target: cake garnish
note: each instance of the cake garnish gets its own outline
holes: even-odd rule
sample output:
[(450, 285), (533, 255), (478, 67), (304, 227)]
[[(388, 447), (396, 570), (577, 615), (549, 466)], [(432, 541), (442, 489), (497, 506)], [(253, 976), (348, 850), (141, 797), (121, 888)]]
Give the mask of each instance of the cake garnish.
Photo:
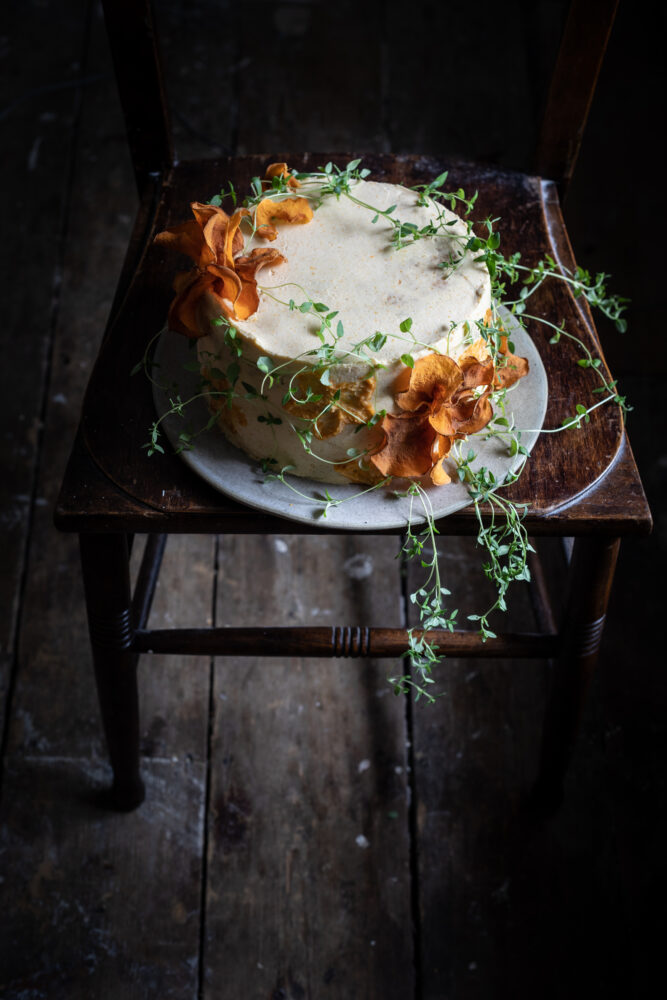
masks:
[(305, 224), (311, 221), (313, 217), (313, 210), (307, 198), (303, 197), (296, 197), (277, 201), (270, 198), (263, 199), (256, 207), (254, 218), (257, 235), (265, 239), (272, 241), (276, 239), (277, 233), (274, 223), (281, 222), (295, 224)]
[(336, 383), (332, 380), (329, 384), (323, 385), (317, 371), (298, 373), (293, 382), (293, 386), (283, 402), (284, 409), (292, 415), (312, 422), (313, 433), (321, 440), (336, 436), (348, 424), (365, 424), (374, 416), (373, 397), (377, 379), (373, 376), (358, 381)]
[(286, 182), (288, 187), (294, 189), (301, 187), (301, 183), (290, 171), (286, 162), (277, 162), (269, 165), (265, 172), (265, 176), (261, 183), (262, 190), (265, 190), (271, 187), (274, 178), (287, 178)]
[[(497, 219), (470, 220), (477, 197), (445, 189), (446, 171), (429, 183), (384, 193), (376, 205), (365, 182), (369, 174), (355, 159), (342, 168), (330, 162), (313, 172), (294, 174), (285, 163), (270, 163), (263, 178), (254, 177), (241, 209), (231, 183), (207, 204), (192, 203), (193, 220), (159, 233), (156, 242), (191, 257), (193, 268), (175, 279), (176, 296), (169, 311), (169, 326), (190, 338), (209, 337), (197, 345), (198, 360), (185, 365), (202, 377), (190, 398), (182, 398), (177, 387), (166, 387), (170, 406), (152, 425), (146, 454), (162, 453), (161, 426), (170, 416), (184, 417), (188, 405), (206, 398), (213, 413), (208, 423), (195, 431), (187, 425), (178, 436), (177, 452), (190, 448), (198, 435), (221, 423), (232, 441), (246, 448), (246, 431), (262, 435), (261, 465), (266, 478), (310, 503), (317, 516), (325, 517), (340, 506), (390, 484), (409, 502), (403, 556), (419, 560), (426, 576), (410, 598), (419, 612), (419, 626), (408, 630), (408, 672), (390, 679), (396, 693), (411, 692), (432, 702), (433, 668), (442, 658), (429, 630), (457, 628), (457, 611), (447, 609), (449, 591), (441, 584), (432, 489), (457, 479), (467, 490), (478, 526), (477, 541), (487, 554), (483, 572), (495, 587), (495, 598), (485, 612), (468, 616), (484, 642), (495, 637), (488, 620), (494, 611), (506, 609), (506, 593), (512, 582), (530, 580), (525, 505), (515, 503), (501, 492), (519, 479), (529, 459), (528, 435), (573, 432), (590, 422), (592, 413), (609, 402), (625, 413), (629, 408), (602, 361), (572, 331), (540, 314), (528, 302), (546, 281), (562, 282), (624, 331), (626, 299), (606, 293), (606, 274), (593, 275), (578, 266), (570, 270), (548, 254), (533, 267), (523, 263), (519, 252), (503, 255)], [(437, 344), (424, 320), (407, 319), (371, 332), (361, 329), (356, 340), (344, 332), (345, 306), (333, 300), (330, 307), (292, 277), (282, 285), (257, 286), (259, 269), (283, 263), (286, 258), (274, 247), (251, 248), (252, 239), (276, 239), (278, 223), (303, 224), (326, 202), (350, 202), (367, 213), (369, 224), (384, 243), (380, 249), (405, 255), (425, 241), (437, 247), (431, 291), (471, 264), (485, 271), (486, 306), (479, 295), (466, 319), (449, 319)], [(526, 332), (527, 323), (542, 324), (553, 346), (564, 340), (573, 350), (572, 363), (587, 369), (599, 383), (594, 400), (573, 401), (573, 412), (559, 426), (526, 429), (517, 425), (510, 395), (528, 372), (528, 361), (516, 355), (511, 330)], [(259, 323), (244, 330), (243, 321), (260, 310), (260, 300), (280, 304), (298, 321), (308, 319), (308, 334), (315, 346), (283, 354), (254, 340)], [(311, 475), (294, 466), (304, 453), (308, 471), (316, 467), (364, 485), (357, 493), (338, 496), (298, 484), (291, 474)], [(500, 473), (484, 464), (485, 441), (507, 454), (509, 462)], [(151, 352), (156, 334), (133, 371), (144, 371), (155, 384)], [(299, 447), (285, 458), (284, 443), (289, 436)], [(420, 505), (423, 527), (415, 531), (414, 505)], [(513, 316), (504, 330), (499, 305)], [(430, 219), (414, 215), (415, 206), (429, 209)], [(228, 216), (220, 205), (231, 198), (234, 211)], [(391, 286), (393, 299), (400, 302), (399, 281)], [(395, 380), (398, 355), (405, 368)], [(464, 210), (465, 221), (445, 208)], [(394, 354), (383, 350), (394, 341)], [(283, 297), (276, 289), (291, 286)]]
[[(190, 205), (194, 219), (169, 228), (155, 235), (155, 243), (183, 253), (194, 261), (194, 266), (190, 271), (177, 275), (174, 281), (176, 296), (169, 309), (168, 324), (171, 329), (195, 340), (204, 335), (205, 321), (202, 315), (202, 299), (207, 295), (212, 296), (224, 316), (231, 320), (244, 320), (255, 313), (259, 306), (256, 275), (263, 266), (273, 266), (285, 262), (285, 257), (273, 248), (253, 249), (249, 255), (238, 256), (246, 245), (240, 224), (247, 218), (252, 226), (252, 234), (270, 240), (277, 238), (276, 222), (303, 224), (311, 221), (314, 215), (307, 198), (297, 197), (276, 202), (269, 198), (262, 199), (253, 212), (244, 207), (237, 209), (230, 217), (219, 205), (194, 202)], [(287, 186), (298, 187), (300, 183), (289, 174), (286, 163), (276, 163), (268, 166), (264, 183), (268, 185), (274, 177), (288, 177)]]
[(491, 420), (493, 412), (488, 399), (494, 377), (494, 365), (490, 357), (481, 362), (472, 356), (464, 356), (459, 363), (445, 355), (431, 354), (416, 361), (412, 368), (406, 367), (399, 377), (399, 390), (394, 399), (403, 413), (386, 415), (382, 423), (385, 439), (381, 448), (370, 457), (371, 462), (384, 476), (414, 477), (429, 474), (434, 485), (444, 485), (452, 480), (442, 465), (454, 440), (482, 430)]

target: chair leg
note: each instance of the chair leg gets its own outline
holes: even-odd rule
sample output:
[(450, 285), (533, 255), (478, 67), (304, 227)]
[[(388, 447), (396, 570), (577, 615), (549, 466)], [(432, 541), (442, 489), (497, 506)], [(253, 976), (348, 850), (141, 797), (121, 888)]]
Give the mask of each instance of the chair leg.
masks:
[(563, 783), (577, 734), (587, 694), (596, 664), (620, 542), (617, 538), (587, 537), (575, 539), (570, 568), (570, 589), (562, 630), (562, 646), (560, 658), (556, 665), (544, 723), (539, 771), (529, 804), (543, 814), (551, 814), (558, 808), (563, 796)]
[(124, 534), (81, 534), (80, 547), (90, 635), (99, 702), (114, 778), (111, 793), (112, 806), (126, 811), (136, 808), (144, 799), (145, 791), (139, 770), (139, 707), (136, 675), (138, 656), (131, 649), (134, 624), (131, 617), (131, 603), (128, 548), (128, 537)]

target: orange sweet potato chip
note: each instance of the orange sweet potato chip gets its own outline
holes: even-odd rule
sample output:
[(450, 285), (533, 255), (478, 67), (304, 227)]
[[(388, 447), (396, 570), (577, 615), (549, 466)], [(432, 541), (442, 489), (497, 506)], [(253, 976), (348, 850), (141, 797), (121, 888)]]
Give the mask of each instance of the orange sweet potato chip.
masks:
[[(343, 383), (335, 386), (323, 385), (317, 372), (301, 372), (294, 380), (293, 389), (297, 400), (289, 399), (284, 404), (285, 410), (295, 416), (311, 420), (316, 419), (313, 429), (318, 438), (324, 439), (337, 435), (347, 424), (366, 423), (375, 413), (372, 401), (376, 385), (375, 375), (355, 382)], [(301, 402), (297, 399), (307, 400), (308, 392), (320, 398)], [(336, 393), (340, 393), (337, 402), (333, 403)]]
[(311, 221), (313, 217), (313, 212), (308, 199), (301, 197), (296, 197), (277, 201), (267, 198), (263, 199), (258, 205), (255, 212), (255, 223), (257, 231), (257, 235), (265, 239), (274, 240), (278, 234), (274, 222), (285, 222), (293, 224), (305, 224)]
[(242, 208), (235, 211), (229, 219), (226, 233), (224, 239), (224, 264), (229, 267), (234, 267), (234, 257), (244, 248), (244, 239), (239, 227), (243, 217), (251, 214), (248, 209)]
[[(243, 247), (243, 237), (238, 227), (243, 216), (251, 213), (246, 209), (239, 209), (230, 218), (221, 207), (195, 202), (190, 205), (196, 222), (201, 228), (201, 234), (202, 242), (211, 254), (211, 262), (233, 267), (233, 254), (239, 252)], [(201, 264), (207, 262), (202, 260), (196, 262)]]
[(229, 317), (231, 316), (228, 302), (234, 305), (241, 291), (241, 281), (234, 271), (228, 268), (212, 264), (202, 270), (198, 269), (177, 276), (174, 285), (177, 294), (170, 307), (168, 317), (169, 328), (191, 338), (196, 338), (202, 336), (201, 301), (203, 295), (208, 292), (216, 298), (223, 313)]
[(240, 209), (230, 217), (220, 207), (194, 202), (190, 206), (194, 216), (194, 220), (177, 225), (156, 235), (155, 242), (169, 247), (185, 254), (191, 258), (198, 267), (203, 267), (210, 263), (216, 263), (233, 268), (233, 255), (243, 249), (243, 237), (238, 227), (243, 216), (251, 213), (246, 209)]
[(346, 463), (336, 465), (336, 471), (352, 482), (370, 485), (379, 485), (385, 478), (379, 470), (365, 459), (354, 459)]
[(433, 464), (431, 452), (435, 437), (435, 432), (430, 425), (428, 415), (420, 413), (406, 413), (397, 415), (388, 414), (384, 418), (381, 425), (386, 437), (383, 447), (369, 458), (372, 463), (383, 476), (418, 477), (429, 472)]
[(440, 390), (451, 396), (461, 384), (463, 375), (460, 368), (452, 358), (442, 355), (431, 354), (416, 361), (410, 377), (409, 389), (398, 394), (396, 401), (401, 408), (405, 410), (414, 411), (428, 404), (432, 400), (436, 390)]
[(445, 470), (443, 463), (444, 460), (441, 459), (434, 465), (430, 473), (431, 481), (437, 486), (446, 485), (451, 482), (451, 478)]
[(449, 413), (453, 429), (457, 437), (463, 437), (483, 429), (489, 422), (494, 414), (488, 399), (491, 390), (487, 389), (483, 394), (477, 397), (470, 391), (462, 392), (455, 402), (449, 409)]
[[(492, 418), (493, 412), (489, 399), (494, 386), (511, 384), (528, 372), (527, 360), (506, 354), (508, 366), (496, 369), (487, 351), (480, 348), (462, 357), (458, 363), (448, 356), (432, 354), (418, 360), (412, 369), (405, 368), (395, 381), (395, 401), (404, 413), (386, 416), (381, 425), (386, 438), (371, 460), (381, 474), (407, 477), (423, 475), (429, 471), (434, 485), (444, 485), (452, 480), (442, 464), (449, 453), (453, 440), (482, 430)], [(506, 337), (503, 345), (507, 353)]]
[(475, 356), (467, 355), (459, 359), (459, 365), (463, 374), (463, 389), (474, 389), (481, 385), (488, 386), (492, 384), (494, 375), (494, 366), (490, 357), (483, 361), (479, 361)]
[(198, 222), (193, 219), (158, 233), (155, 238), (155, 242), (189, 256), (198, 266), (204, 266), (214, 260), (213, 254), (204, 239), (202, 229)]
[(496, 367), (493, 384), (496, 389), (508, 388), (527, 375), (529, 371), (529, 362), (524, 358), (512, 354), (507, 351), (507, 353), (503, 352), (505, 359), (505, 365)]
[[(490, 356), (487, 343), (483, 337), (480, 337), (469, 346), (466, 349), (466, 353), (463, 357), (467, 358), (471, 357), (480, 362), (487, 360)], [(459, 364), (461, 364), (463, 358), (459, 358)]]
[(431, 454), (432, 458), (435, 463), (429, 474), (434, 485), (445, 485), (451, 482), (451, 478), (444, 468), (444, 460), (448, 455), (451, 448), (452, 438), (445, 436), (437, 435), (433, 445)]
[(256, 248), (248, 255), (237, 257), (234, 264), (236, 272), (243, 281), (255, 280), (255, 275), (261, 268), (286, 262), (286, 258), (275, 248)]
[[(185, 254), (193, 260), (195, 266), (191, 272), (177, 277), (175, 284), (176, 296), (169, 309), (169, 326), (189, 337), (202, 336), (202, 330), (197, 326), (201, 311), (200, 298), (208, 292), (216, 297), (224, 314), (233, 319), (246, 319), (258, 309), (259, 301), (255, 275), (261, 267), (285, 262), (285, 258), (277, 251), (270, 249), (255, 249), (246, 257), (236, 256), (243, 250), (244, 240), (240, 229), (241, 219), (252, 214), (245, 208), (240, 208), (230, 216), (218, 206), (193, 201), (190, 206), (195, 219), (170, 228), (156, 235), (155, 242)], [(305, 198), (293, 198), (277, 204), (266, 198), (261, 204), (265, 217), (280, 221), (309, 222), (313, 212)], [(273, 164), (270, 177), (287, 170), (286, 164)]]
[(451, 407), (451, 401), (447, 399), (442, 401), (439, 405), (436, 399), (431, 407), (431, 411), (428, 416), (429, 422), (431, 426), (439, 435), (452, 436), (456, 433), (452, 420)]
[[(271, 181), (275, 177), (281, 177), (288, 176), (290, 172), (285, 162), (270, 164), (267, 168), (265, 174), (265, 182), (263, 182), (263, 189), (270, 187), (270, 184), (266, 183)], [(294, 189), (301, 186), (301, 182), (294, 177), (289, 177), (288, 186)]]
[(259, 295), (258, 295), (255, 275), (262, 267), (277, 264), (284, 263), (286, 259), (274, 248), (253, 249), (250, 254), (246, 256), (238, 257), (235, 262), (236, 273), (240, 279), (242, 287), (239, 295), (235, 301), (234, 310), (238, 319), (245, 319), (256, 312), (259, 306)]

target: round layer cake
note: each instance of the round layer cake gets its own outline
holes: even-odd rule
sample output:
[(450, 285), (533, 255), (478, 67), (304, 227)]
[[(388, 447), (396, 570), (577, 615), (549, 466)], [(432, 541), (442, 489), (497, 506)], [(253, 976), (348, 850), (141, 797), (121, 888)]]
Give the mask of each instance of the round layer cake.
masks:
[[(259, 309), (246, 319), (232, 322), (237, 332), (231, 342), (227, 325), (214, 325), (221, 313), (219, 302), (209, 295), (203, 303), (198, 353), (203, 372), (215, 391), (217, 374), (235, 364), (239, 365), (238, 388), (231, 406), (211, 395), (210, 404), (219, 411), (219, 425), (229, 440), (255, 459), (268, 460), (276, 467), (292, 466), (291, 472), (332, 484), (348, 479), (373, 482), (372, 470), (365, 476), (366, 463), (354, 457), (372, 451), (377, 414), (394, 412), (397, 384), (411, 362), (434, 352), (456, 359), (471, 351), (480, 334), (478, 326), (492, 303), (488, 268), (463, 249), (467, 224), (440, 204), (420, 204), (417, 192), (395, 185), (363, 181), (352, 186), (351, 197), (325, 197), (307, 225), (280, 225), (273, 244), (287, 262), (265, 268), (258, 273)], [(437, 221), (447, 234), (417, 240), (397, 250), (392, 246), (393, 224), (358, 201), (384, 212), (394, 205), (393, 217), (422, 229)], [(336, 362), (325, 369), (315, 353), (335, 341)], [(269, 245), (255, 235), (243, 252)], [(333, 312), (329, 328), (320, 334), (322, 318)], [(228, 390), (228, 380), (220, 379), (219, 387)], [(305, 193), (317, 200), (310, 185)]]

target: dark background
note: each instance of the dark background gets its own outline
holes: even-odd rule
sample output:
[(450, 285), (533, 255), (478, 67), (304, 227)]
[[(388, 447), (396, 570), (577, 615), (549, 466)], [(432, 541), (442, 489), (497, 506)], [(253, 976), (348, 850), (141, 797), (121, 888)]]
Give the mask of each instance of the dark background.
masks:
[[(86, 812), (84, 826), (100, 842), (80, 844), (69, 828), (70, 800), (82, 777), (63, 778), (57, 761), (93, 754), (90, 773), (98, 778), (102, 764), (93, 688), (80, 684), (86, 641), (73, 542), (54, 535), (50, 513), (76, 424), (81, 396), (102, 333), (137, 202), (101, 12), (92, 0), (30, 0), (5, 4), (0, 42), (3, 217), (0, 395), (2, 480), (0, 484), (0, 694), (5, 695), (2, 845), (9, 860), (4, 907), (7, 979), (0, 964), (0, 991), (11, 997), (135, 996), (190, 996), (183, 930), (170, 939), (173, 956), (147, 961), (173, 902), (138, 903), (132, 893), (151, 863), (141, 853), (117, 875), (132, 901), (111, 924), (120, 959), (89, 930), (104, 925), (101, 884), (119, 864), (113, 848), (128, 838), (129, 818), (104, 848), (106, 829)], [(598, 327), (610, 367), (634, 407), (628, 427), (656, 523), (652, 537), (623, 542), (601, 660), (566, 805), (544, 859), (533, 843), (527, 865), (531, 877), (553, 863), (553, 922), (531, 924), (531, 906), (495, 898), (494, 971), (476, 980), (467, 958), (426, 976), (424, 997), (504, 996), (504, 983), (532, 982), (545, 972), (538, 996), (576, 996), (585, 985), (591, 995), (646, 996), (662, 933), (651, 907), (663, 908), (665, 715), (664, 640), (665, 487), (667, 480), (662, 236), (665, 226), (661, 141), (664, 130), (664, 6), (622, 0), (564, 212), (577, 260), (582, 266), (611, 273), (610, 288), (631, 299), (625, 336), (600, 319)], [(159, 0), (156, 6), (177, 147), (182, 158), (231, 153), (316, 150), (424, 152), (530, 171), (544, 99), (568, 4), (557, 0), (451, 3), (410, 2), (222, 2)], [(164, 855), (140, 896), (155, 899), (188, 852), (178, 841), (180, 856)], [(142, 820), (163, 830), (169, 799), (155, 781)], [(489, 866), (498, 848), (487, 819), (473, 859)], [(474, 896), (461, 892), (461, 925), (474, 926)], [(270, 997), (297, 997), (285, 975)], [(539, 976), (522, 980), (517, 970), (525, 961)], [(521, 844), (514, 843), (513, 871), (521, 869)], [(141, 937), (143, 904), (152, 944)], [(468, 879), (464, 848), (455, 863)], [(121, 948), (119, 927), (134, 928)], [(143, 826), (136, 843), (153, 844)], [(573, 956), (586, 967), (578, 980)], [(444, 879), (446, 859), (432, 876)]]

